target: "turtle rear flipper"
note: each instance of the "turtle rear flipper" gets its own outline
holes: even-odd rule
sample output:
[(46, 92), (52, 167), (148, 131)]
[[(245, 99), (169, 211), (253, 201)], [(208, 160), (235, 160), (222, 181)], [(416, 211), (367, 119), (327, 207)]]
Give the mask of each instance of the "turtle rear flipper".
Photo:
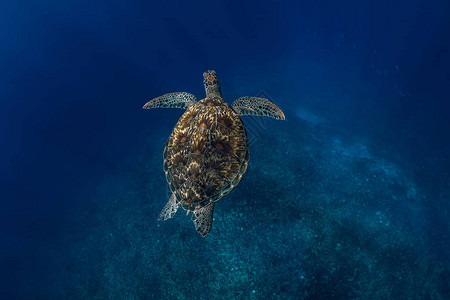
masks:
[(215, 203), (213, 202), (193, 212), (192, 220), (194, 223), (196, 230), (204, 237), (211, 231), (213, 219), (213, 212)]
[(164, 207), (158, 217), (159, 222), (160, 221), (164, 221), (173, 217), (176, 213), (179, 207), (179, 202), (177, 202), (175, 194), (173, 193), (169, 200)]
[(144, 109), (159, 108), (157, 107), (164, 108), (180, 108), (185, 109), (195, 104), (197, 100), (195, 95), (185, 92), (178, 92), (172, 93), (165, 94), (154, 99), (146, 103), (143, 107)]
[(242, 97), (235, 100), (232, 104), (232, 108), (241, 116), (246, 115), (252, 115), (272, 117), (273, 118), (282, 120), (286, 119), (283, 113), (277, 106), (266, 99), (262, 98), (252, 97)]

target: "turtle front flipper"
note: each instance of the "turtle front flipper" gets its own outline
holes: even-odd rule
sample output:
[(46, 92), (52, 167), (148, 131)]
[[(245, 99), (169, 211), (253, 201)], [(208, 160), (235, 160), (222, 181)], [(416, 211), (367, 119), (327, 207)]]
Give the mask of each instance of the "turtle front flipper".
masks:
[(266, 99), (262, 98), (252, 97), (242, 97), (237, 99), (232, 103), (232, 107), (240, 116), (247, 115), (265, 116), (281, 120), (286, 119), (283, 113), (277, 106)]
[(213, 202), (193, 212), (192, 220), (194, 223), (196, 230), (204, 237), (211, 231), (213, 219), (213, 212), (215, 203)]
[(177, 202), (175, 194), (173, 193), (169, 200), (164, 207), (158, 217), (158, 221), (164, 221), (173, 217), (176, 213), (179, 207), (179, 202)]
[(195, 104), (197, 100), (195, 95), (185, 92), (178, 92), (172, 93), (165, 94), (154, 99), (146, 103), (143, 107), (144, 109), (159, 108), (180, 108), (185, 109)]

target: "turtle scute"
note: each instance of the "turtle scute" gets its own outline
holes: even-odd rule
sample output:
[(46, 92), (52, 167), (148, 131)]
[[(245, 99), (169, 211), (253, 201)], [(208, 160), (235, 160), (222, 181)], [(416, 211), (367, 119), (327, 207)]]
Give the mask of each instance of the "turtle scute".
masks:
[(188, 179), (188, 180), (184, 182), (181, 186), (176, 192), (179, 198), (185, 200), (180, 203), (184, 208), (190, 210), (194, 210), (200, 206), (204, 206), (199, 204), (205, 203), (206, 195), (202, 187), (197, 181)]
[(224, 181), (224, 185), (226, 185), (226, 181), (230, 181), (234, 179), (234, 177), (238, 174), (240, 167), (240, 162), (234, 157), (224, 152), (214, 148), (210, 147), (206, 152), (205, 150), (204, 159), (204, 168), (213, 171), (215, 171), (218, 176)]
[(197, 111), (191, 106), (181, 117), (168, 140), (166, 147), (172, 147), (184, 143), (189, 143), (192, 137), (192, 120), (196, 117)]

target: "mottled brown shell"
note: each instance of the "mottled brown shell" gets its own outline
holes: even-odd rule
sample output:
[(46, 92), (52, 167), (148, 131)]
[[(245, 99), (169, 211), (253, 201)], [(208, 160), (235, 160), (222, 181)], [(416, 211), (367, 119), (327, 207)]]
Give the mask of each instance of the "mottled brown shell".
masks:
[(248, 143), (246, 132), (240, 117), (232, 108), (219, 97), (206, 98), (189, 107), (179, 120), (167, 141), (164, 153), (164, 169), (171, 191), (175, 193), (177, 199), (185, 210), (195, 210), (219, 199), (231, 191), (239, 182), (246, 169), (249, 158)]

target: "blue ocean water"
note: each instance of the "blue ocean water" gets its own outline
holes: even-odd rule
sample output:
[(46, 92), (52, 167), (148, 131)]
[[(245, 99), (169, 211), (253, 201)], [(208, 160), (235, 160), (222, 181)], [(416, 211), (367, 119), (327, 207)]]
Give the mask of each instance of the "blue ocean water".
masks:
[[(1, 2), (0, 7), (0, 139), (1, 216), (0, 221), (0, 294), (2, 299), (450, 299), (450, 227), (449, 223), (450, 179), (449, 98), (450, 74), (450, 4), (446, 0), (418, 1), (202, 1), (195, 3), (184, 1), (81, 1)], [(183, 110), (177, 109), (141, 110), (146, 102), (165, 93), (187, 91), (203, 99), (202, 73), (212, 68), (218, 73), (224, 98), (229, 103), (241, 96), (265, 96), (285, 112), (285, 122), (261, 117), (242, 117), (250, 139), (250, 163), (239, 185), (216, 204), (212, 232), (203, 239), (181, 209), (171, 221), (156, 221), (169, 193), (162, 165), (164, 145)]]

